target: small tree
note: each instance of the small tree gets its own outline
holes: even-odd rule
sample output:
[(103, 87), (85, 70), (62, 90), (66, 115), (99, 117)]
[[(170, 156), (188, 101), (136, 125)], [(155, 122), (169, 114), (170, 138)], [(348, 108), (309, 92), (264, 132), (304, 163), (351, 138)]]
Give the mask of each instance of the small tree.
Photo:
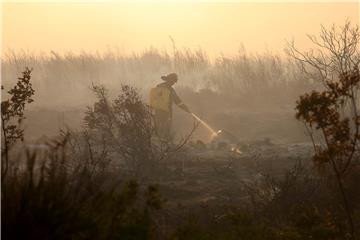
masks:
[[(22, 77), (19, 77), (16, 85), (6, 93), (10, 94), (10, 98), (6, 100), (2, 100), (1, 105), (1, 113), (2, 135), (2, 153), (3, 161), (1, 161), (2, 171), (2, 180), (4, 180), (7, 173), (9, 162), (9, 151), (12, 146), (19, 140), (23, 141), (24, 137), (24, 131), (21, 127), (21, 122), (25, 119), (24, 112), (26, 104), (33, 102), (32, 96), (35, 92), (30, 81), (32, 69), (26, 68), (22, 73)], [(4, 90), (3, 85), (0, 89)]]
[(175, 145), (170, 143), (154, 141), (153, 137), (155, 129), (153, 116), (150, 107), (143, 102), (141, 97), (136, 89), (128, 85), (122, 85), (120, 94), (111, 103), (108, 99), (107, 90), (102, 86), (93, 86), (91, 90), (96, 94), (97, 100), (93, 107), (89, 107), (84, 117), (87, 132), (95, 139), (99, 139), (99, 145), (103, 146), (105, 140), (109, 149), (117, 153), (125, 164), (126, 168), (138, 176), (148, 177), (148, 176), (161, 168), (160, 164), (165, 158), (169, 159), (181, 149), (189, 140), (199, 123), (195, 123), (191, 131)]
[(302, 95), (296, 104), (296, 118), (303, 121), (309, 133), (314, 146), (315, 154), (313, 158), (314, 162), (320, 166), (324, 167), (329, 166), (330, 173), (332, 172), (342, 198), (342, 204), (345, 211), (349, 228), (348, 234), (350, 239), (355, 239), (355, 229), (352, 214), (352, 209), (349, 202), (344, 184), (347, 175), (351, 173), (357, 163), (359, 163), (359, 136), (360, 119), (358, 105), (358, 97), (360, 77), (359, 72), (360, 55), (359, 48), (360, 32), (358, 26), (352, 27), (350, 22), (346, 22), (344, 26), (339, 29), (333, 25), (331, 29), (327, 29), (322, 26), (319, 39), (314, 36), (308, 36), (317, 48), (307, 52), (301, 52), (291, 43), (288, 48), (288, 53), (295, 59), (306, 76), (316, 81), (322, 81), (324, 89)]
[(142, 102), (141, 98), (136, 89), (127, 85), (122, 85), (121, 92), (117, 98), (113, 102), (109, 103), (106, 89), (102, 86), (93, 86), (92, 90), (96, 95), (98, 100), (93, 107), (89, 107), (85, 117), (86, 126), (90, 132), (97, 136), (107, 140), (109, 146), (117, 152), (126, 163), (126, 166), (137, 174), (151, 168), (154, 164), (155, 160), (151, 140), (153, 129), (153, 124), (150, 109)]

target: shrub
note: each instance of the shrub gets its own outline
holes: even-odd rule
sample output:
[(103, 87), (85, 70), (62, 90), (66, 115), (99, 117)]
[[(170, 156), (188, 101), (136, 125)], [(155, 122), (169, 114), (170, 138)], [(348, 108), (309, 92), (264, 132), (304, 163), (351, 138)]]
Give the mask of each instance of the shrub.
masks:
[(356, 167), (359, 163), (360, 117), (358, 107), (358, 98), (360, 78), (359, 68), (360, 60), (360, 55), (358, 48), (360, 41), (360, 32), (358, 26), (352, 27), (348, 21), (343, 27), (339, 29), (334, 26), (330, 29), (322, 28), (320, 35), (320, 40), (313, 36), (309, 36), (316, 47), (318, 47), (317, 51), (301, 52), (292, 45), (289, 49), (290, 54), (299, 61), (301, 68), (309, 77), (322, 82), (324, 89), (319, 91), (312, 91), (301, 96), (297, 102), (296, 111), (296, 118), (304, 122), (313, 143), (315, 152), (313, 160), (318, 166), (326, 170), (326, 173), (330, 173), (330, 181), (335, 180), (342, 200), (342, 206), (345, 212), (348, 228), (344, 234), (346, 238), (355, 239), (356, 230), (353, 218), (353, 211), (354, 207), (349, 200), (346, 184), (346, 180), (349, 174), (359, 173)]
[(161, 204), (157, 188), (153, 186), (143, 189), (134, 181), (122, 182), (115, 172), (111, 171), (108, 164), (103, 163), (102, 167), (98, 168), (98, 162), (92, 162), (87, 159), (73, 159), (66, 155), (67, 138), (48, 144), (48, 150), (45, 157), (39, 159), (36, 151), (27, 150), (26, 163), (20, 161), (11, 167), (5, 181), (2, 185), (2, 237), (6, 239), (146, 239), (151, 237), (151, 212), (160, 208)]

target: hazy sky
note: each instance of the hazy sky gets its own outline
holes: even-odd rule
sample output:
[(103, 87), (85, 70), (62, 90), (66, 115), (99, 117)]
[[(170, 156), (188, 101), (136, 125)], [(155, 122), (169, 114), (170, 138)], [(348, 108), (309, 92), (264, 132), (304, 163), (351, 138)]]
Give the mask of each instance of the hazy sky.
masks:
[(229, 55), (237, 51), (242, 43), (249, 52), (261, 52), (266, 49), (276, 52), (281, 52), (284, 47), (285, 39), (294, 39), (302, 47), (307, 47), (306, 34), (315, 34), (319, 31), (320, 25), (343, 24), (347, 18), (354, 23), (359, 23), (359, 3), (286, 3), (282, 2), (264, 3), (223, 3), (219, 1), (215, 3), (190, 1), (185, 3), (175, 2), (153, 2), (149, 1), (131, 3), (127, 2), (119, 3), (112, 2), (102, 3), (93, 3), (89, 0), (85, 3), (4, 3), (2, 7), (2, 44), (3, 50), (10, 48), (16, 51), (23, 49), (35, 52), (55, 50), (60, 52), (70, 50), (77, 52), (81, 50), (93, 52), (97, 50), (102, 51), (108, 47), (115, 48), (127, 53), (138, 52), (151, 46), (162, 49), (171, 49), (171, 43), (169, 35), (174, 39), (178, 48), (186, 47), (191, 48), (201, 47), (212, 55), (223, 53)]

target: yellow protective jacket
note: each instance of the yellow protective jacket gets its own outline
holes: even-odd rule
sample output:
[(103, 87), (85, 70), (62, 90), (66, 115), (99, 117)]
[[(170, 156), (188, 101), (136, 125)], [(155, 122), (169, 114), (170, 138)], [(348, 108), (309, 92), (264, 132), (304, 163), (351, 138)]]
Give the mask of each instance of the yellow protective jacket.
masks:
[(150, 91), (150, 105), (153, 109), (162, 111), (167, 112), (171, 114), (172, 110), (172, 104), (173, 102), (178, 105), (182, 102), (181, 101), (180, 99), (173, 88), (165, 83), (162, 83), (153, 88)]

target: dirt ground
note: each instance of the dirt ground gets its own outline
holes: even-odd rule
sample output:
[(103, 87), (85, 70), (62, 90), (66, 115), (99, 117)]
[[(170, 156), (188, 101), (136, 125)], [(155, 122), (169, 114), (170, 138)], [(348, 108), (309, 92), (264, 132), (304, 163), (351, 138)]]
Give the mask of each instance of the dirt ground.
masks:
[(246, 186), (264, 180), (267, 175), (277, 178), (282, 176), (298, 162), (308, 163), (312, 152), (312, 145), (308, 143), (288, 144), (274, 144), (262, 141), (257, 141), (248, 144), (247, 150), (241, 153), (225, 150), (203, 149), (198, 149), (188, 146), (184, 156), (171, 164), (172, 172), (164, 176), (158, 183), (163, 195), (168, 201), (172, 205), (225, 204), (229, 204), (238, 203), (248, 197), (246, 193)]
[[(213, 113), (199, 114), (200, 117), (216, 130), (223, 129), (229, 131), (238, 138), (243, 141), (254, 141), (269, 138), (273, 142), (279, 144), (304, 142), (309, 140), (305, 133), (303, 125), (295, 119), (293, 110), (289, 109), (267, 110), (257, 108), (249, 110), (243, 109), (232, 112), (228, 111), (214, 111)], [(26, 111), (24, 125), (26, 138), (30, 141), (34, 141), (44, 135), (50, 137), (58, 135), (60, 130), (68, 127), (72, 129), (80, 129), (83, 125), (83, 119), (86, 108), (73, 108), (61, 110), (57, 109), (53, 109), (37, 108)], [(186, 136), (193, 127), (194, 120), (191, 116), (176, 109), (174, 113), (173, 127), (178, 137)], [(206, 142), (210, 141), (211, 134), (207, 129), (202, 126), (198, 126), (192, 138), (194, 141), (199, 140)]]
[[(209, 144), (211, 134), (202, 126), (198, 127), (192, 139), (192, 143), (187, 145), (175, 160), (169, 164), (170, 172), (163, 175), (157, 183), (163, 196), (171, 205), (191, 205), (217, 203), (226, 204), (237, 203), (247, 197), (244, 188), (247, 184), (262, 180), (268, 174), (275, 177), (282, 175), (299, 161), (308, 162), (312, 153), (312, 146), (304, 132), (303, 126), (294, 117), (294, 111), (290, 108), (267, 109), (263, 107), (252, 107), (248, 109), (247, 108), (232, 110), (216, 109), (210, 113), (199, 114), (216, 130), (225, 129), (237, 138), (239, 151), (232, 151), (228, 148), (224, 149), (217, 149)], [(26, 115), (27, 119), (24, 124), (26, 137), (30, 142), (45, 136), (50, 137), (58, 135), (60, 130), (69, 127), (73, 129), (81, 129), (83, 122), (84, 108), (77, 108), (60, 110), (39, 108), (27, 111)], [(185, 135), (192, 127), (193, 119), (184, 113), (176, 110), (174, 114), (174, 127), (179, 137)]]

